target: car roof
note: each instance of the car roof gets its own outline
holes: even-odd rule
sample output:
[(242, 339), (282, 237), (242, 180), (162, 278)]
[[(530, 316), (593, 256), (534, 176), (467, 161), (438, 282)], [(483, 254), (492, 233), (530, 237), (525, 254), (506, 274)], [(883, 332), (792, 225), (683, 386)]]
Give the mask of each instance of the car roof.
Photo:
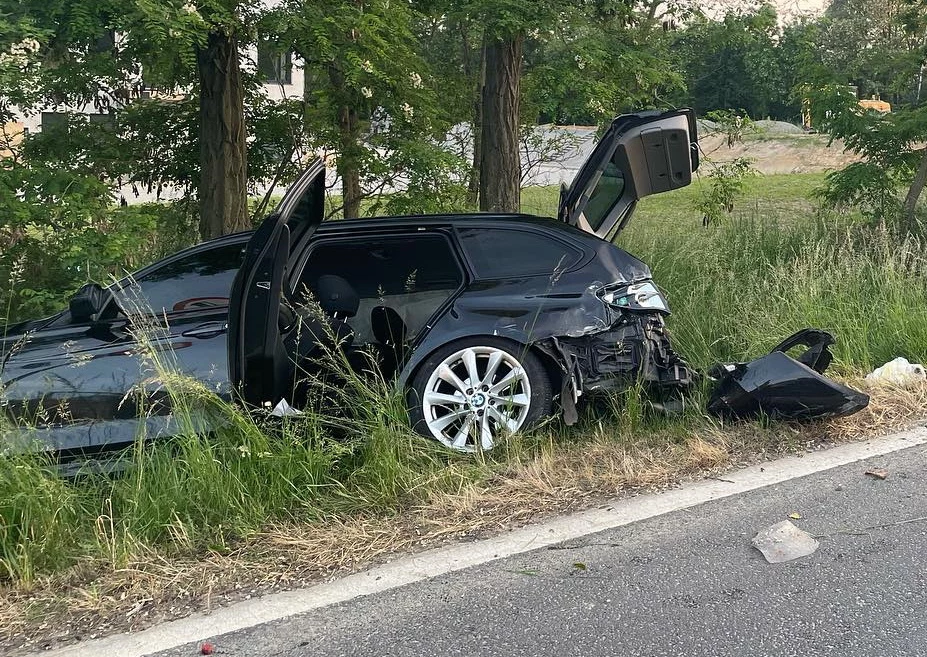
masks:
[[(344, 232), (357, 229), (394, 228), (413, 226), (479, 225), (484, 224), (491, 224), (495, 227), (543, 226), (543, 228), (587, 235), (565, 223), (552, 218), (528, 214), (506, 213), (447, 213), (435, 214), (367, 217), (363, 218), (328, 220), (319, 225), (318, 234)], [(205, 241), (176, 254), (190, 252), (203, 248), (210, 248), (229, 243), (247, 242), (254, 231), (241, 231)]]

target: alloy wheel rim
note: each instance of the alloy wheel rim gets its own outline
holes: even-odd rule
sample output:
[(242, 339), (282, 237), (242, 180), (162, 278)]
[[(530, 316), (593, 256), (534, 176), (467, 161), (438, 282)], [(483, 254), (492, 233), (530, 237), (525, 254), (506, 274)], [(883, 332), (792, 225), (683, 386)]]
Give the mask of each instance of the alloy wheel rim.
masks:
[(432, 436), (451, 449), (467, 452), (492, 449), (500, 437), (518, 431), (523, 426), (530, 407), (531, 393), (529, 378), (520, 362), (505, 350), (486, 346), (476, 346), (462, 349), (444, 359), (432, 373), (425, 387), (422, 404), (425, 421)]

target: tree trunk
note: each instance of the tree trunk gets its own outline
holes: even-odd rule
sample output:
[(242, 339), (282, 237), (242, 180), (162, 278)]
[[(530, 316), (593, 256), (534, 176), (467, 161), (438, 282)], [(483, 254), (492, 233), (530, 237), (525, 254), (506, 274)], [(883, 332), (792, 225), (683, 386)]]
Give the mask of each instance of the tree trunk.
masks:
[(338, 126), (341, 133), (341, 153), (338, 157), (338, 172), (341, 176), (341, 193), (344, 198), (344, 219), (352, 219), (360, 216), (360, 205), (362, 194), (360, 186), (360, 171), (357, 165), (357, 158), (354, 152), (357, 148), (357, 113), (352, 107), (342, 107), (338, 117)]
[(523, 35), (519, 34), (510, 39), (502, 41), (493, 39), (486, 43), (485, 62), (486, 70), (482, 98), (482, 155), (480, 169), (480, 211), (518, 212), (520, 208), (520, 160), (518, 136), (521, 70)]
[(914, 226), (915, 211), (917, 202), (927, 181), (927, 147), (921, 149), (921, 160), (915, 177), (909, 189), (904, 202), (904, 216), (909, 229)]
[(469, 205), (475, 206), (478, 202), (479, 197), (480, 167), (482, 155), (482, 97), (485, 80), (485, 42), (480, 48), (475, 70), (471, 61), (471, 45), (468, 33), (463, 22), (460, 27), (462, 38), (462, 59), (465, 76), (472, 81), (473, 87), (471, 133), (472, 144), (473, 148), (471, 165), (469, 173), (467, 201)]
[[(338, 109), (337, 119), (338, 123), (338, 151), (336, 169), (342, 181), (343, 218), (355, 218), (360, 216), (361, 202), (363, 196), (360, 184), (360, 168), (359, 163), (363, 154), (359, 141), (360, 135), (360, 123), (356, 109), (347, 104), (342, 104)], [(337, 65), (331, 65), (328, 70), (330, 82), (337, 94), (344, 96), (347, 92), (347, 82), (344, 74)]]
[(356, 110), (344, 105), (339, 112), (340, 152), (337, 162), (337, 169), (342, 179), (343, 207), (344, 218), (355, 218), (360, 216), (362, 193), (360, 182), (360, 174), (357, 159), (356, 151), (358, 147), (358, 119)]
[(196, 54), (200, 85), (199, 128), (201, 174), (198, 191), (200, 208), (200, 232), (203, 240), (250, 228), (247, 201), (247, 162), (243, 99), (237, 38), (217, 32), (209, 33), (205, 47), (198, 48)]

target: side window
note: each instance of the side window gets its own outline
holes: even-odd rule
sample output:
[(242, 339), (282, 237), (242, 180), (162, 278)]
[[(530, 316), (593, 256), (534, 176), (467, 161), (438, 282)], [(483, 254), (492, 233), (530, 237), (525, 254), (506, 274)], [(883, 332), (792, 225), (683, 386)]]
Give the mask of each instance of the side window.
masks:
[(581, 251), (555, 238), (525, 230), (474, 228), (462, 228), (459, 233), (462, 244), (478, 277), (490, 279), (514, 276), (551, 275), (558, 271), (569, 269), (580, 261), (582, 257)]
[(231, 285), (243, 259), (245, 244), (239, 243), (198, 252), (171, 262), (137, 279), (135, 283), (116, 293), (117, 302), (125, 314), (135, 314), (139, 312), (152, 312), (157, 315), (206, 308), (227, 306)]
[[(463, 275), (449, 242), (443, 235), (419, 233), (409, 235), (373, 238), (360, 241), (321, 241), (312, 247), (305, 266), (299, 277), (296, 292), (298, 298), (304, 290), (315, 294), (318, 280), (322, 275), (336, 275), (346, 280), (360, 298), (359, 311), (348, 322), (355, 334), (355, 344), (386, 342), (387, 330), (394, 337), (401, 332), (405, 342), (411, 340), (425, 325), (429, 319), (462, 284)], [(384, 321), (391, 322), (391, 326), (383, 326)]]

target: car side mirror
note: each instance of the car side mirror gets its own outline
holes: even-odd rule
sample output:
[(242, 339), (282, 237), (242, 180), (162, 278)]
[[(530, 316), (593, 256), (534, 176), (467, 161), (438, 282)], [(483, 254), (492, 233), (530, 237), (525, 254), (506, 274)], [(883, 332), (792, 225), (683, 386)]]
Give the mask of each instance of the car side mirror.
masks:
[(69, 303), (69, 309), (73, 323), (79, 323), (88, 322), (94, 319), (97, 314), (102, 310), (105, 303), (105, 293), (103, 289), (99, 284), (93, 283), (88, 283), (80, 288), (76, 294), (72, 297)]

